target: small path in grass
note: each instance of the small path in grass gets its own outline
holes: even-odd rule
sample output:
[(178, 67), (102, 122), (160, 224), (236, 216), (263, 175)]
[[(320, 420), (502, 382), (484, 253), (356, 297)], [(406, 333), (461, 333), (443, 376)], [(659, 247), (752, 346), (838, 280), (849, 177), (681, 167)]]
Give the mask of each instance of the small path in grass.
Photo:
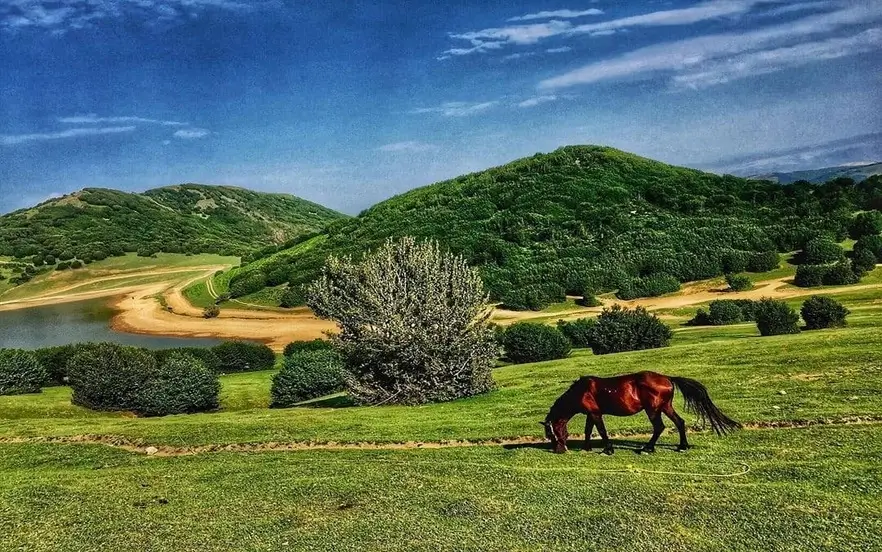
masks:
[[(535, 435), (493, 439), (475, 440), (414, 441), (398, 442), (337, 442), (333, 441), (319, 442), (312, 441), (215, 444), (191, 446), (152, 445), (148, 443), (112, 435), (73, 435), (54, 437), (0, 437), (0, 444), (99, 444), (135, 453), (163, 457), (186, 456), (220, 452), (275, 452), (321, 450), (387, 450), (442, 449), (450, 448), (542, 445), (547, 442)], [(757, 422), (744, 424), (743, 430), (750, 431), (776, 429), (792, 429), (819, 426), (876, 425), (882, 423), (882, 416), (852, 416), (848, 417), (809, 420)], [(649, 438), (650, 434), (639, 432), (609, 433), (611, 439)], [(585, 439), (583, 434), (570, 434), (571, 440), (579, 441)], [(697, 429), (690, 429), (690, 433), (696, 433)], [(700, 433), (710, 433), (702, 429)]]

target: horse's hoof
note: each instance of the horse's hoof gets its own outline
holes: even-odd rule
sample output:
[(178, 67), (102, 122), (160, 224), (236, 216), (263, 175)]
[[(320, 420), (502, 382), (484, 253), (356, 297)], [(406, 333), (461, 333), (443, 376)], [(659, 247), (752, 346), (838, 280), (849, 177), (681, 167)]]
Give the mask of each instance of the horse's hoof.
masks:
[(568, 450), (565, 448), (561, 449), (555, 449), (554, 452), (556, 454), (564, 454)]
[(603, 449), (602, 453), (606, 455), (613, 455), (614, 451), (612, 447), (608, 447), (604, 449)]
[(644, 453), (655, 453), (655, 448), (653, 447), (649, 447), (643, 446), (639, 451), (639, 453), (643, 454)]

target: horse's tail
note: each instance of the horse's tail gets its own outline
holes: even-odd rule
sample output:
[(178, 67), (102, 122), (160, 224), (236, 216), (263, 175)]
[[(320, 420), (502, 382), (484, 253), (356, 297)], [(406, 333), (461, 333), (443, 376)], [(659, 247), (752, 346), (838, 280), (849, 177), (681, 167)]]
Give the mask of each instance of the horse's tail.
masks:
[(741, 429), (741, 424), (727, 417), (711, 400), (705, 386), (696, 380), (680, 377), (671, 377), (670, 379), (683, 395), (685, 400), (687, 410), (698, 416), (702, 424), (709, 423), (716, 434), (721, 436), (735, 429)]

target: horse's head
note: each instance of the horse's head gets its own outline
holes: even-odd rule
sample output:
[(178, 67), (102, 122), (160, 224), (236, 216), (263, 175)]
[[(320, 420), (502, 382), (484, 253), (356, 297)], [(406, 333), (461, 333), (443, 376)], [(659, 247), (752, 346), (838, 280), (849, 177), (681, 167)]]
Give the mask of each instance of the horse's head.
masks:
[(545, 436), (550, 442), (555, 452), (560, 453), (567, 451), (567, 441), (568, 437), (567, 430), (567, 424), (568, 420), (564, 419), (555, 420), (547, 419), (540, 423), (544, 428), (545, 432)]

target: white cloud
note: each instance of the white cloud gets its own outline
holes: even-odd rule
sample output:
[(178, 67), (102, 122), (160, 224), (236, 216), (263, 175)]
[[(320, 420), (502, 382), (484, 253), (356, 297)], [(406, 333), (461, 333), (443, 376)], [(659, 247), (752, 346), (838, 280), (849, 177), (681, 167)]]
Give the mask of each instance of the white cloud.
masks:
[(120, 124), (131, 123), (154, 124), (165, 126), (187, 126), (188, 124), (183, 122), (153, 119), (134, 116), (99, 117), (93, 113), (88, 115), (80, 115), (57, 118), (59, 122), (67, 124)]
[(562, 46), (564, 47), (550, 48), (545, 51), (548, 53), (563, 53), (568, 52), (572, 50), (572, 48), (568, 46)]
[(601, 9), (593, 8), (579, 11), (567, 9), (548, 11), (542, 11), (508, 19), (510, 22), (542, 19), (561, 18), (576, 18), (591, 15), (601, 15), (604, 13)]
[(10, 146), (30, 142), (34, 142), (54, 140), (87, 136), (91, 136), (132, 132), (137, 128), (134, 126), (123, 126), (121, 127), (77, 128), (49, 133), (39, 133), (15, 135), (4, 135), (0, 136), (0, 144)]
[(189, 129), (182, 129), (174, 132), (173, 136), (177, 138), (190, 140), (191, 139), (197, 139), (202, 138), (209, 135), (211, 133), (208, 130), (199, 128), (191, 128)]
[(416, 114), (437, 113), (447, 117), (462, 117), (477, 114), (488, 110), (498, 105), (499, 101), (491, 101), (479, 103), (457, 102), (447, 102), (436, 107), (420, 108), (416, 108), (410, 112)]
[(827, 14), (806, 17), (790, 23), (762, 28), (751, 32), (710, 35), (645, 47), (613, 58), (593, 63), (540, 82), (539, 89), (554, 89), (609, 80), (617, 80), (636, 76), (645, 77), (662, 72), (700, 72), (703, 65), (710, 64), (717, 60), (753, 51), (774, 48), (852, 25), (865, 23), (882, 18), (882, 5), (855, 5)]
[(438, 149), (437, 145), (416, 141), (405, 141), (401, 142), (393, 143), (383, 145), (376, 149), (380, 151), (394, 153), (404, 152), (415, 153), (434, 151)]
[(517, 104), (517, 106), (521, 108), (525, 108), (534, 107), (541, 104), (546, 103), (557, 101), (560, 98), (556, 95), (543, 95), (527, 99)]

